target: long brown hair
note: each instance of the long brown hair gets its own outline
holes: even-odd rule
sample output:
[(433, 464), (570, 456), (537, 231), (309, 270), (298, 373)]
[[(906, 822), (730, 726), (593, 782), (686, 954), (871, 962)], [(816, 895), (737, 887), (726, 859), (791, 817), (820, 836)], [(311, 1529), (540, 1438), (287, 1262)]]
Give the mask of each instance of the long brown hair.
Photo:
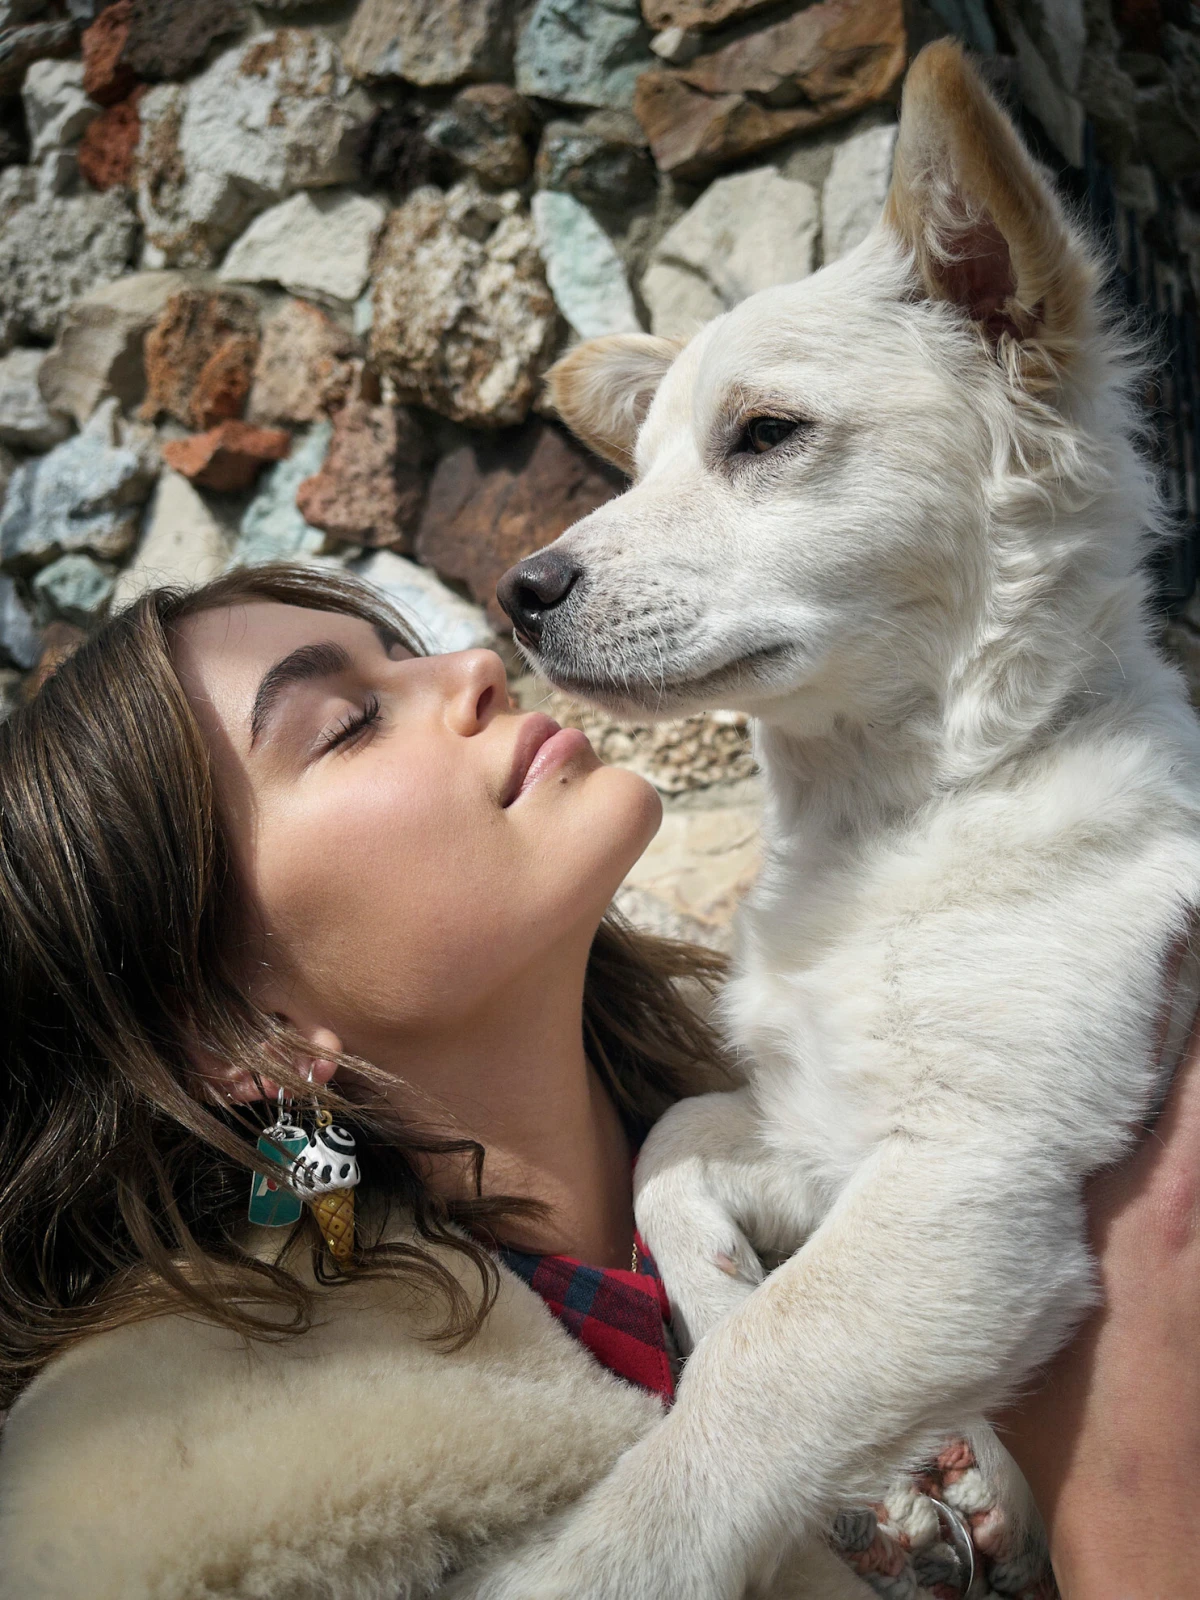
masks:
[[(89, 1334), (171, 1310), (185, 1310), (253, 1338), (302, 1333), (312, 1319), (313, 1291), (288, 1266), (307, 1242), (319, 1282), (339, 1276), (307, 1216), (274, 1263), (261, 1262), (238, 1244), (251, 1170), (268, 1170), (254, 1149), (259, 1125), (243, 1110), (208, 1103), (197, 1091), (195, 1061), (204, 1055), (307, 1092), (290, 1064), (304, 1042), (251, 1004), (231, 971), (239, 908), (228, 848), (214, 802), (205, 741), (171, 664), (172, 631), (184, 618), (215, 608), (263, 599), (364, 618), (417, 648), (403, 621), (377, 593), (342, 573), (279, 565), (236, 571), (194, 591), (153, 590), (102, 627), (0, 729), (0, 1334), (0, 1407), (64, 1345)], [(482, 1148), (404, 1124), (381, 1108), (347, 1104), (331, 1085), (320, 1098), (361, 1136), (365, 1195), (403, 1207), (413, 1219), (409, 1243), (362, 1242), (350, 1272), (401, 1275), (445, 1301), (440, 1337), (462, 1341), (478, 1329), (497, 1291), (495, 1261), (483, 1243), (522, 1203), (481, 1197)], [(680, 990), (693, 979), (712, 992), (722, 973), (721, 958), (689, 946), (644, 936), (610, 915), (595, 936), (585, 989), (584, 1028), (588, 1053), (633, 1129), (644, 1128), (681, 1092), (689, 1070), (721, 1060), (717, 1038)], [(476, 1196), (456, 1204), (438, 1199), (421, 1180), (421, 1157), (450, 1151), (474, 1161)], [(479, 1295), (468, 1294), (443, 1261), (446, 1249), (461, 1253), (478, 1273)]]

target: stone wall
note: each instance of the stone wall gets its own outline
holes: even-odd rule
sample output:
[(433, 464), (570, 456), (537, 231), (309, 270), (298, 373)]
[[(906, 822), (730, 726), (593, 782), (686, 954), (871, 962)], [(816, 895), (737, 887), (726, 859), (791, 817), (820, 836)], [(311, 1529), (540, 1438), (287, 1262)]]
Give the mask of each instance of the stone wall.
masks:
[[(1200, 277), (1200, 28), (1195, 7), (1172, 0), (440, 0), (0, 0), (0, 705), (27, 695), (84, 628), (155, 581), (197, 582), (231, 564), (284, 557), (349, 566), (393, 595), (441, 649), (490, 642), (504, 650), (526, 704), (546, 695), (522, 673), (493, 596), (497, 575), (620, 489), (617, 475), (574, 443), (543, 408), (541, 376), (571, 340), (617, 330), (687, 331), (757, 289), (804, 275), (850, 250), (876, 219), (888, 181), (896, 106), (908, 60), (931, 37), (954, 31), (980, 53), (992, 82), (1035, 116), (1066, 166), (1098, 149), (1134, 222), (1193, 279)], [(558, 713), (587, 727), (607, 756), (639, 765), (665, 795), (665, 829), (623, 893), (625, 908), (646, 924), (724, 944), (733, 905), (753, 873), (758, 796), (744, 723), (730, 716), (659, 727), (619, 726), (556, 700)]]

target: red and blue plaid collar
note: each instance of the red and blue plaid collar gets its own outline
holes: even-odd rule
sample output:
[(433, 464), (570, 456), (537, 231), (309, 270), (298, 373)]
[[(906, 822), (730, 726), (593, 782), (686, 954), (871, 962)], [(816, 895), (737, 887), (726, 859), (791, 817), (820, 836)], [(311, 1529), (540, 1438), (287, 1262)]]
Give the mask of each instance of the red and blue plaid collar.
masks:
[(657, 1395), (668, 1405), (674, 1400), (675, 1382), (666, 1330), (669, 1308), (665, 1288), (652, 1257), (639, 1236), (637, 1240), (638, 1271), (594, 1268), (568, 1256), (530, 1254), (510, 1249), (501, 1250), (501, 1259), (539, 1295), (568, 1331), (591, 1351), (598, 1361), (616, 1375)]

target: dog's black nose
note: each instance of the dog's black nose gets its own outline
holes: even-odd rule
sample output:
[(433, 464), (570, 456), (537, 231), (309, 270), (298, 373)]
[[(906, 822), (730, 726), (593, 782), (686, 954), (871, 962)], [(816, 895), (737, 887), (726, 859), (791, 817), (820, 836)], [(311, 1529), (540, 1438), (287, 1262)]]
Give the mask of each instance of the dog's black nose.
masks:
[(564, 601), (580, 576), (581, 569), (569, 556), (551, 547), (535, 554), (510, 568), (499, 580), (496, 591), (498, 600), (513, 622), (516, 632), (530, 643), (540, 638), (546, 614)]

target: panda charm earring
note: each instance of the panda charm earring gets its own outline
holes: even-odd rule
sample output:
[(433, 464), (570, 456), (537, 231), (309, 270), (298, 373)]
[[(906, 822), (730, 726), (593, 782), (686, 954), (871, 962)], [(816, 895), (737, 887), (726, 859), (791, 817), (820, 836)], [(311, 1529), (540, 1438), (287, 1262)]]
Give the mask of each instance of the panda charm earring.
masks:
[(354, 1189), (360, 1181), (355, 1140), (347, 1128), (334, 1124), (330, 1113), (323, 1109), (317, 1112), (317, 1125), (292, 1163), (291, 1180), (296, 1193), (310, 1204), (329, 1250), (339, 1264), (349, 1259), (354, 1249)]

